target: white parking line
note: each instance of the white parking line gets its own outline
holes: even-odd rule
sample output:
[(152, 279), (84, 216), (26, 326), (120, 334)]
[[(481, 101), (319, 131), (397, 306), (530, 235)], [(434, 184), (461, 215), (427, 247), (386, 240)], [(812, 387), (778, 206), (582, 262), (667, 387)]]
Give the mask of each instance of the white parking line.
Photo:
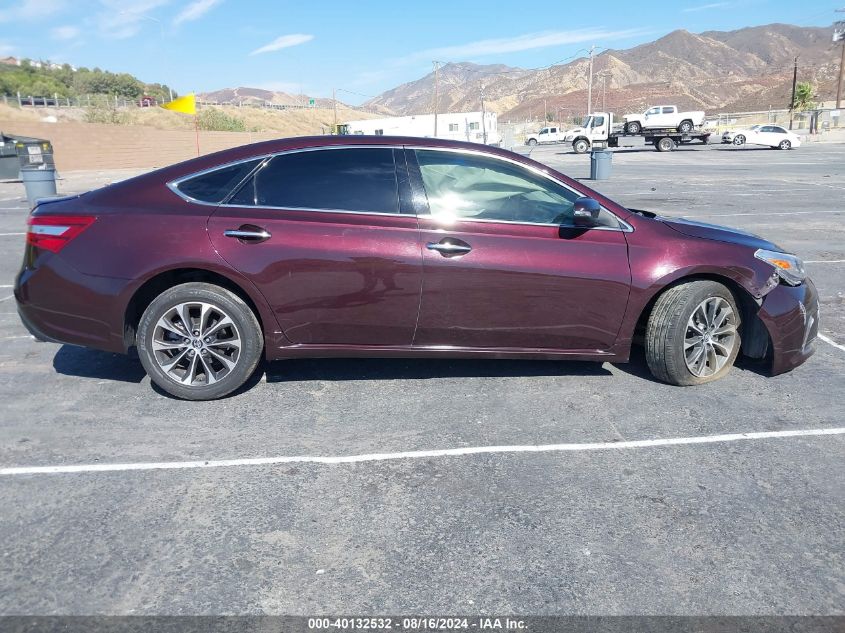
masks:
[(841, 259), (839, 260), (805, 260), (804, 263), (820, 264), (825, 263), (845, 263), (845, 259)]
[(19, 467), (0, 468), (0, 476), (67, 474), (124, 471), (140, 471), (170, 469), (192, 469), (247, 466), (265, 466), (294, 463), (308, 463), (330, 465), (443, 457), (453, 457), (486, 454), (559, 452), (597, 451), (721, 443), (748, 440), (760, 440), (780, 438), (837, 435), (845, 434), (845, 427), (834, 428), (755, 432), (731, 434), (613, 442), (530, 445), (490, 446), (337, 456), (286, 456), (259, 458), (166, 462)]
[(15, 233), (0, 233), (0, 237), (13, 236), (19, 236), (26, 235), (26, 233), (24, 232), (19, 232)]
[(3, 298), (0, 298), (0, 303), (11, 299), (14, 298), (14, 294)]
[(845, 346), (841, 345), (837, 343), (833, 340), (819, 332), (818, 337), (819, 339), (840, 350), (845, 352)]
[(845, 213), (845, 210), (842, 209), (838, 210), (823, 210), (803, 211), (783, 212), (767, 213), (763, 212), (759, 213), (737, 213), (715, 214), (695, 214), (687, 216), (689, 219), (693, 219), (697, 217), (723, 217), (746, 216), (756, 216), (763, 218), (774, 216), (802, 215), (807, 214), (830, 214)]

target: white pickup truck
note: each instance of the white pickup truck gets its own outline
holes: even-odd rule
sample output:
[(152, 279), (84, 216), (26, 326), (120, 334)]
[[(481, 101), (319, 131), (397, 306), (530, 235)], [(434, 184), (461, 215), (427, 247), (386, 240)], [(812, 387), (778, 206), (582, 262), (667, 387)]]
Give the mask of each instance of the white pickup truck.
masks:
[(556, 126), (543, 127), (539, 132), (527, 135), (525, 139), (525, 144), (529, 146), (535, 146), (539, 144), (550, 143), (556, 143), (563, 142), (566, 134), (566, 131)]
[(691, 111), (681, 112), (675, 105), (662, 105), (652, 107), (641, 114), (624, 115), (624, 131), (629, 134), (638, 134), (645, 129), (674, 129), (682, 133), (689, 133), (703, 124), (705, 116), (704, 111)]

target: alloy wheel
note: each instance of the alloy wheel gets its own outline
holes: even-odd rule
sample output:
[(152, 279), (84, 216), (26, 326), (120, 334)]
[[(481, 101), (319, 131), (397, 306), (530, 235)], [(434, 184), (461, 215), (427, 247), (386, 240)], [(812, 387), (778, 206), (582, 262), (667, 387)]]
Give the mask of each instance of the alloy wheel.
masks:
[(782, 140), (779, 145), (780, 149), (785, 150), (787, 150), (791, 148), (791, 144), (789, 140)]
[(720, 371), (732, 357), (738, 339), (737, 330), (737, 317), (729, 302), (724, 298), (716, 296), (707, 298), (698, 305), (688, 320), (684, 343), (684, 355), (687, 368), (695, 376), (703, 378), (712, 376)]
[(222, 309), (210, 303), (197, 301), (180, 303), (168, 309), (156, 322), (152, 339), (152, 354), (164, 374), (170, 379), (184, 386), (199, 387), (214, 384), (230, 374), (240, 359), (241, 337), (235, 322)]

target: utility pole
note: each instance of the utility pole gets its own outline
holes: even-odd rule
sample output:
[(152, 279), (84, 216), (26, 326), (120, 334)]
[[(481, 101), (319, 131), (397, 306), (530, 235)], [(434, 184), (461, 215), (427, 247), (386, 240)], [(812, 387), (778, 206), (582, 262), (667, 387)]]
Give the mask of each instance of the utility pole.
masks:
[(592, 109), (592, 92), (593, 70), (593, 56), (595, 45), (591, 45), (589, 52), (589, 66), (588, 89), (588, 102), (587, 115), (590, 116)]
[(481, 84), (480, 96), (481, 104), (482, 119), (482, 123), (483, 141), (486, 146), (488, 138), (487, 136), (486, 121), (486, 116), (484, 100), (484, 88)]
[(434, 67), (435, 77), (434, 81), (435, 85), (434, 96), (434, 136), (436, 139), (438, 132), (438, 120), (439, 98), (439, 61), (433, 61)]
[(794, 59), (794, 69), (792, 87), (792, 96), (789, 108), (790, 115), (789, 128), (791, 131), (793, 128), (793, 122), (794, 108), (796, 93), (797, 78), (798, 62), (798, 55)]
[[(845, 68), (845, 21), (838, 21), (834, 32), (833, 39), (834, 43), (838, 41), (842, 43), (842, 50), (840, 64), (839, 75), (837, 84), (836, 105), (837, 110), (841, 108), (841, 101), (843, 77), (843, 68)], [(845, 13), (845, 8), (835, 10), (838, 13)]]

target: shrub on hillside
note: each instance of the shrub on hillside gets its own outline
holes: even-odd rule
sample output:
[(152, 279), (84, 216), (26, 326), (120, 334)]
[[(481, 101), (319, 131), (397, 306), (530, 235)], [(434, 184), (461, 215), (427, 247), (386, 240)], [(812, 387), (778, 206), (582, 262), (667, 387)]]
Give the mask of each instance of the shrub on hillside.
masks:
[(216, 108), (205, 108), (199, 112), (198, 119), (198, 124), (200, 129), (210, 131), (235, 131), (240, 132), (247, 131), (245, 123), (242, 119), (228, 114)]

